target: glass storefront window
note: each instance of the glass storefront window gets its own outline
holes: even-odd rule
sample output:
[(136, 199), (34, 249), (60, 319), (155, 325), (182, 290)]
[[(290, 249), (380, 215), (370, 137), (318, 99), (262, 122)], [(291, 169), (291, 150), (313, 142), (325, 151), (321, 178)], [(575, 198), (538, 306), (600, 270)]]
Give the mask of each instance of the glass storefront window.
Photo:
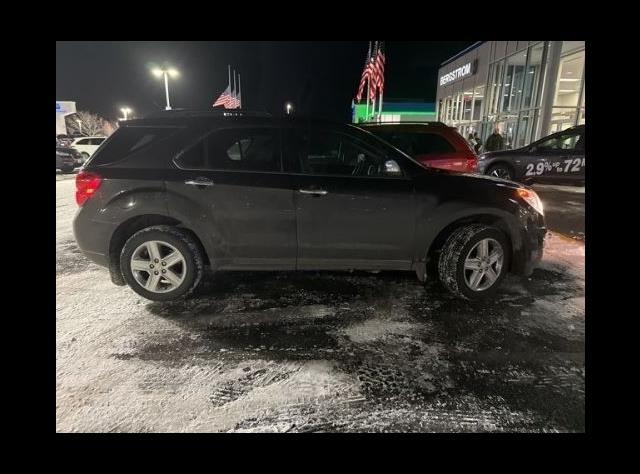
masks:
[(577, 123), (578, 109), (571, 107), (555, 107), (552, 109), (551, 124), (550, 133), (554, 133), (565, 129), (573, 126)]
[(502, 91), (504, 64), (504, 60), (491, 65), (491, 70), (490, 81), (491, 93), (488, 111), (489, 114), (494, 114), (498, 112)]
[(580, 124), (584, 124), (585, 122), (585, 90), (586, 84), (583, 85), (582, 98), (580, 112), (578, 123)]
[(462, 120), (467, 121), (471, 120), (472, 113), (473, 99), (473, 90), (468, 90), (463, 93), (463, 102), (462, 106), (463, 108)]
[(556, 95), (554, 101), (554, 106), (565, 107), (579, 107), (580, 93), (584, 67), (585, 50), (561, 58), (556, 87)]
[(473, 105), (472, 120), (477, 121), (481, 119), (481, 115), (482, 105), (484, 98), (484, 94), (485, 86), (476, 87), (474, 91), (473, 100)]
[(539, 110), (535, 109), (521, 112), (518, 122), (518, 127), (517, 136), (514, 144), (514, 148), (520, 148), (530, 143), (531, 143), (537, 121), (539, 114)]
[(507, 58), (502, 107), (501, 111), (517, 111), (519, 108), (520, 98), (522, 95), (522, 90), (527, 54), (522, 52), (512, 55)]
[(541, 75), (542, 57), (545, 44), (541, 43), (530, 48), (529, 47), (528, 59), (528, 63), (524, 77), (524, 82), (522, 96), (522, 108), (529, 108), (537, 106), (536, 101), (536, 94)]

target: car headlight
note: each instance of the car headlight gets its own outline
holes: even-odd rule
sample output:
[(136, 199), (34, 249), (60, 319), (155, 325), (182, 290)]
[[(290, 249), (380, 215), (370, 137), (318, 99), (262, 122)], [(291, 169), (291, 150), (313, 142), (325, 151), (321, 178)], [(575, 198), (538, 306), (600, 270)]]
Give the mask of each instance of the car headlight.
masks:
[(487, 158), (487, 154), (485, 153), (481, 153), (483, 154), (478, 155), (478, 160), (483, 160)]
[(517, 191), (518, 196), (521, 198), (542, 215), (544, 216), (543, 205), (541, 200), (535, 191), (529, 189), (523, 188), (518, 188)]

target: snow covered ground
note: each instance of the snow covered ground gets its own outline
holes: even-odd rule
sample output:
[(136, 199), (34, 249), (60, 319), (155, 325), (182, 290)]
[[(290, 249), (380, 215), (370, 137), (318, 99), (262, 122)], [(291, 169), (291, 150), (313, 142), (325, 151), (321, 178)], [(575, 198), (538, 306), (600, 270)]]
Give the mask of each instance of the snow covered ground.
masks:
[(154, 303), (144, 300), (127, 288), (111, 285), (107, 271), (85, 260), (72, 238), (71, 223), (75, 210), (73, 178), (57, 177), (57, 278), (56, 326), (57, 357), (56, 422), (58, 432), (176, 432), (439, 431), (584, 431), (584, 243), (550, 234), (543, 263), (530, 279), (510, 277), (496, 301), (477, 304), (456, 300), (431, 282), (425, 290), (410, 273), (227, 273), (208, 276), (196, 296), (185, 303)]

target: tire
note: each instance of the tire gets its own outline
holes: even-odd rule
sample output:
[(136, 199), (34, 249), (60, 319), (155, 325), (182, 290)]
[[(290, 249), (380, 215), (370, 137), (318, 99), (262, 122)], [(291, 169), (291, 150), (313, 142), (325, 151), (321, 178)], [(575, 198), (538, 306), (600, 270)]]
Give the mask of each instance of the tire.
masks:
[(81, 152), (81, 156), (83, 157), (83, 162), (86, 162), (90, 156), (87, 152)]
[[(126, 283), (137, 293), (147, 299), (154, 301), (170, 301), (190, 295), (198, 285), (203, 275), (204, 263), (203, 256), (196, 241), (184, 231), (178, 228), (170, 226), (153, 226), (141, 230), (132, 235), (125, 243), (121, 252), (120, 259), (121, 270)], [(156, 261), (148, 250), (154, 241), (160, 251), (160, 258)], [(132, 259), (134, 255), (138, 266), (145, 267), (140, 270), (132, 270)], [(154, 265), (152, 269), (146, 270), (147, 264)], [(169, 281), (169, 270), (173, 282)], [(144, 285), (145, 279), (149, 286)], [(181, 256), (182, 260), (175, 261)], [(152, 271), (156, 276), (152, 276)]]
[[(507, 273), (509, 267), (511, 247), (503, 232), (496, 228), (482, 224), (473, 224), (456, 229), (448, 238), (442, 248), (438, 262), (438, 269), (439, 277), (444, 287), (454, 294), (464, 299), (477, 300), (485, 298), (494, 294)], [(468, 278), (473, 283), (474, 270), (465, 269), (465, 263), (470, 257), (469, 264), (476, 265), (476, 261), (481, 259), (477, 257), (479, 250), (480, 241), (488, 241), (489, 256), (493, 255), (494, 250), (499, 255), (498, 248), (502, 253), (502, 258), (500, 266), (496, 263), (489, 265), (493, 273), (485, 272), (478, 270), (482, 274), (479, 279), (479, 286), (475, 289), (469, 285)], [(498, 275), (491, 284), (492, 277), (489, 275)], [(484, 263), (478, 263), (477, 265), (485, 265)]]
[(493, 165), (488, 169), (486, 174), (488, 175), (497, 177), (508, 180), (513, 180), (515, 174), (510, 166), (502, 163), (497, 164)]

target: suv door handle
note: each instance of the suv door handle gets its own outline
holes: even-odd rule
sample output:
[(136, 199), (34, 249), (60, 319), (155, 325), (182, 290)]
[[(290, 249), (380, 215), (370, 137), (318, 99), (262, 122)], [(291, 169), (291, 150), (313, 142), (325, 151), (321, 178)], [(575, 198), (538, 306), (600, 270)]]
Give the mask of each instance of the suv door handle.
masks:
[(213, 186), (215, 182), (207, 178), (199, 177), (194, 179), (185, 181), (186, 186), (187, 185), (204, 186)]
[(323, 196), (327, 194), (328, 193), (326, 190), (318, 189), (320, 190), (315, 190), (299, 189), (298, 191), (302, 194), (308, 194), (312, 195)]

